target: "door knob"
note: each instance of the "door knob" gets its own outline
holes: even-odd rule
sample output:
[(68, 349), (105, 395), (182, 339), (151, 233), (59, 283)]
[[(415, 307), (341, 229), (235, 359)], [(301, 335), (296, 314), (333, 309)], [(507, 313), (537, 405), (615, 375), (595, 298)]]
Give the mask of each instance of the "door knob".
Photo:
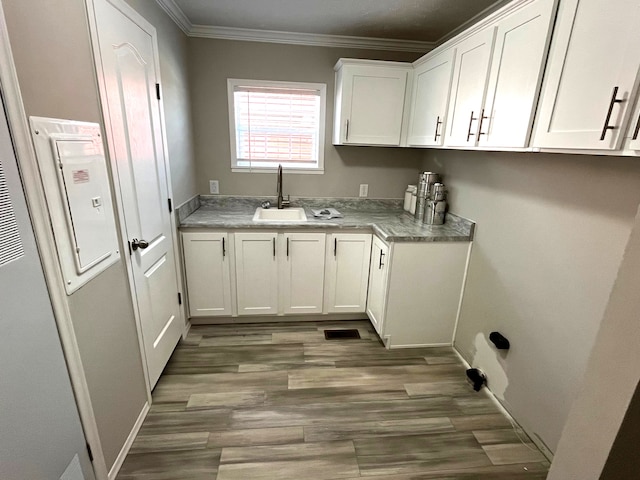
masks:
[(142, 249), (146, 249), (149, 245), (148, 241), (143, 240), (139, 240), (135, 238), (133, 238), (131, 244), (132, 250), (137, 250), (138, 248)]

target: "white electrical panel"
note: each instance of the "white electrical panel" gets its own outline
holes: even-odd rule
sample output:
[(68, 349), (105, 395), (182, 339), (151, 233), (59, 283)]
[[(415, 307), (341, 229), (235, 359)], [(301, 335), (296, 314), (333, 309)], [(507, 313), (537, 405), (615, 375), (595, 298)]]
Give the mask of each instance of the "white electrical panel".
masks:
[(31, 130), (54, 233), (61, 269), (64, 277), (67, 294), (72, 293), (96, 275), (117, 261), (120, 257), (106, 161), (98, 124), (36, 117), (31, 117)]

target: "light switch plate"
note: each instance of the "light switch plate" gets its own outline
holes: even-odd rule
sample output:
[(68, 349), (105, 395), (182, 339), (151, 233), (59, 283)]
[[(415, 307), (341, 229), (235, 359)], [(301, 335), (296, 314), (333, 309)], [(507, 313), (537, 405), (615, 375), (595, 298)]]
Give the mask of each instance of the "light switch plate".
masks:
[(360, 184), (359, 193), (359, 197), (367, 197), (368, 195), (368, 184)]
[(209, 185), (210, 183), (210, 194), (219, 194), (219, 181), (217, 180), (210, 180)]

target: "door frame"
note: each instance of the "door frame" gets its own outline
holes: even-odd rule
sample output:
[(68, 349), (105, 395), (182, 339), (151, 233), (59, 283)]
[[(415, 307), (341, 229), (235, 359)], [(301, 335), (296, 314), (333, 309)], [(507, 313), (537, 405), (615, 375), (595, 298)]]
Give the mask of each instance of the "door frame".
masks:
[(57, 252), (50, 224), (50, 218), (35, 152), (31, 139), (31, 135), (23, 102), (9, 38), (3, 6), (0, 0), (0, 84), (6, 110), (6, 115), (21, 177), (26, 200), (49, 295), (68, 370), (86, 441), (93, 455), (92, 465), (96, 480), (109, 480), (108, 472), (86, 378), (69, 308), (61, 270), (57, 260)]
[[(98, 29), (98, 23), (95, 10), (95, 0), (85, 0), (86, 2), (92, 50), (96, 69), (96, 77), (100, 99), (100, 108), (103, 123), (112, 179), (114, 184), (115, 193), (116, 216), (118, 220), (120, 238), (126, 247), (130, 238), (126, 236), (124, 205), (116, 161), (111, 119), (109, 113), (106, 83), (99, 46)], [(156, 28), (123, 0), (104, 0), (111, 4), (152, 38), (157, 83), (162, 85), (159, 58), (157, 35)], [(135, 287), (132, 262), (132, 256), (124, 255), (130, 294), (132, 300), (139, 345), (143, 366), (148, 402), (152, 404), (151, 390), (142, 332), (142, 328)], [(177, 282), (176, 287), (182, 294), (184, 282), (180, 260), (181, 259), (178, 242), (175, 209), (170, 213), (171, 231), (171, 243), (173, 251)], [(173, 198), (163, 102), (160, 98), (159, 114), (163, 153), (163, 160), (166, 176), (168, 198)], [(185, 321), (186, 316), (185, 309), (186, 302), (183, 301), (178, 310), (184, 338), (190, 326)]]

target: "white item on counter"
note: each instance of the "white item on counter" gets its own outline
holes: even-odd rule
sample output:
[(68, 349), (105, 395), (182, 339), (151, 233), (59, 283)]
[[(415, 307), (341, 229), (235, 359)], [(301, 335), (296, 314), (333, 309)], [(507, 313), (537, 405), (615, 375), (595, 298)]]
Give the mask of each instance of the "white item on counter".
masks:
[(417, 190), (416, 189), (416, 185), (408, 185), (404, 195), (404, 202), (403, 207), (406, 212), (410, 211), (411, 206), (412, 192)]
[(340, 212), (333, 208), (326, 208), (322, 209), (312, 209), (312, 213), (315, 218), (327, 219), (336, 218), (341, 218), (344, 216)]
[(417, 187), (416, 185), (412, 185), (411, 199), (409, 212), (413, 215), (415, 215), (417, 200)]

